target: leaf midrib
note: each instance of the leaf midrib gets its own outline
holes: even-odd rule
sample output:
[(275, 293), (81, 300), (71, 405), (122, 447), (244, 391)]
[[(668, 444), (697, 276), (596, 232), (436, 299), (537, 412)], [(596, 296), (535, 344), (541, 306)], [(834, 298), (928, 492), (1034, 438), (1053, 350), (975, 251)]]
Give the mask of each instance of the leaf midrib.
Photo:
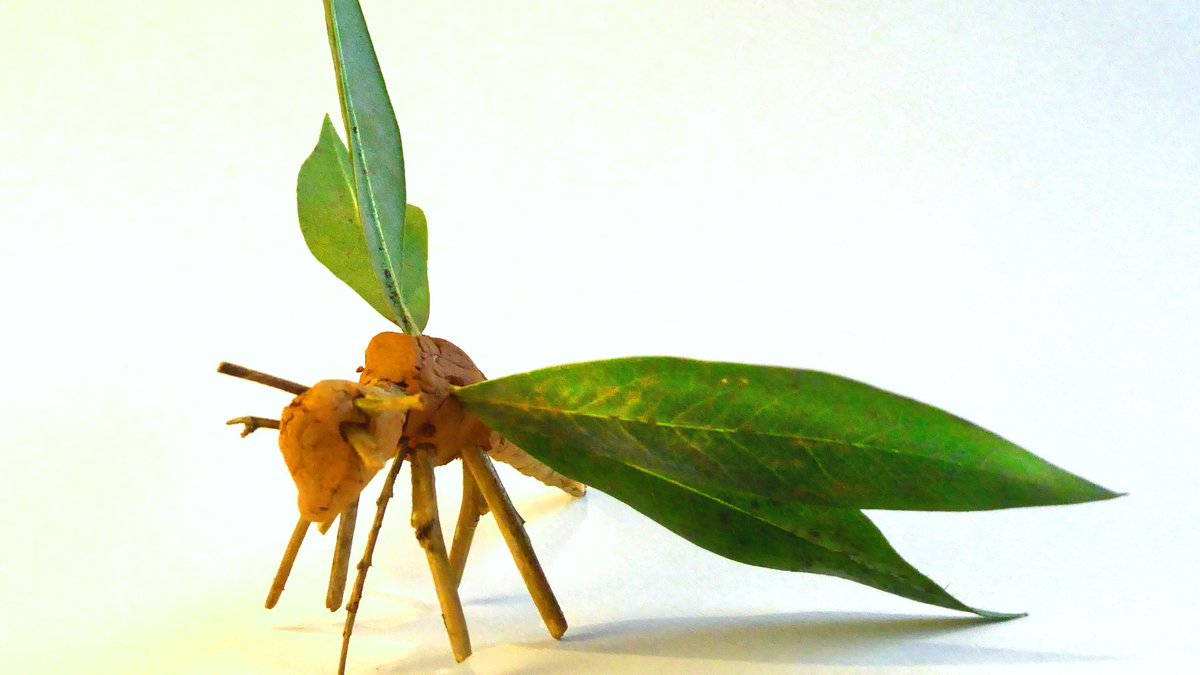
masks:
[[(421, 334), (416, 329), (416, 323), (403, 298), (400, 280), (397, 274), (392, 253), (380, 225), (379, 213), (369, 169), (370, 163), (362, 149), (362, 144), (358, 132), (353, 131), (353, 144), (359, 148), (359, 155), (362, 166), (361, 176), (366, 188), (367, 206), (371, 213), (372, 224), (378, 235), (378, 240), (386, 265), (386, 273), (392, 282), (392, 288), (388, 288), (388, 295), (395, 295), (397, 305), (400, 310), (405, 333), (415, 336)], [(399, 245), (404, 248), (406, 234), (403, 222), (399, 230)], [(349, 116), (355, 130), (358, 126), (358, 114), (352, 111)], [(351, 97), (347, 94), (347, 102), (351, 102)], [(358, 177), (356, 173), (355, 177), (356, 183)]]
[[(652, 423), (646, 420), (625, 418), (575, 410), (568, 412), (561, 408), (524, 404), (493, 402), (487, 405), (508, 407), (512, 409), (533, 412), (540, 412), (567, 417), (584, 417), (646, 427), (664, 427), (686, 431), (731, 434), (743, 434), (767, 438), (786, 439), (797, 439), (803, 441), (848, 446), (853, 448), (909, 457), (953, 467), (969, 466), (941, 458), (909, 452), (900, 449), (835, 439), (767, 431), (758, 431), (656, 421)], [(1003, 471), (974, 467), (970, 467), (981, 473), (1013, 479), (1023, 484), (1036, 486), (1036, 481), (1030, 481), (1020, 474), (1013, 474)]]
[[(346, 73), (346, 64), (336, 10), (330, 5), (332, 15), (331, 28), (334, 38), (337, 64), (335, 68), (343, 101), (343, 110), (351, 146), (351, 164), (356, 153), (362, 165), (362, 170), (353, 175), (355, 186), (360, 173), (366, 189), (367, 202), (366, 207), (370, 212), (387, 268), (384, 273), (392, 280), (392, 288), (385, 289), (385, 299), (392, 305), (390, 296), (394, 295), (396, 308), (400, 310), (400, 319), (404, 332), (414, 336), (420, 334), (415, 320), (405, 302), (393, 258), (379, 223), (379, 215), (371, 180), (368, 161), (362, 149), (359, 120)], [(399, 230), (399, 244), (404, 248), (406, 233), (402, 220)], [(356, 193), (356, 207), (361, 211), (364, 206)], [(400, 218), (405, 218), (403, 205)], [(359, 153), (352, 152), (356, 146)]]

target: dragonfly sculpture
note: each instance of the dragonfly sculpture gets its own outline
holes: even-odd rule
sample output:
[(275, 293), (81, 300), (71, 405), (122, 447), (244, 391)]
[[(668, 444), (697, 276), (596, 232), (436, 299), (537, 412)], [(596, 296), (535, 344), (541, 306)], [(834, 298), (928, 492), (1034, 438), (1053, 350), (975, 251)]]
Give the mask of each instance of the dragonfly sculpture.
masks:
[[(555, 488), (580, 496), (588, 485), (611, 495), (694, 543), (722, 556), (752, 565), (837, 576), (924, 603), (998, 619), (1021, 617), (969, 607), (903, 560), (860, 509), (959, 511), (1075, 503), (1113, 498), (1120, 495), (1050, 464), (1001, 437), (940, 409), (850, 379), (815, 371), (659, 357), (624, 358), (559, 366), (488, 381), (464, 352), (447, 340), (423, 335), (429, 315), (426, 220), (422, 211), (407, 202), (400, 133), (358, 0), (325, 0), (324, 5), (348, 148), (327, 115), (315, 147), (298, 172), (297, 201), (301, 231), (313, 255), (399, 329), (371, 339), (356, 380), (328, 380), (307, 386), (224, 362), (218, 371), (277, 387), (296, 396), (278, 418), (240, 417), (244, 436), (260, 428), (278, 428), (281, 452), (297, 486), (300, 515), (267, 598), (268, 608), (277, 603), (304, 537), (314, 524), (323, 532), (339, 523), (326, 605), (336, 611), (344, 598), (360, 494), (376, 473), (389, 466), (347, 607), (339, 672), (344, 672), (354, 621), (379, 533), (403, 460), (412, 465), (412, 526), (426, 553), (454, 656), (460, 662), (472, 652), (458, 587), (480, 516), (492, 512), (549, 633), (558, 639), (568, 627), (522, 524), (490, 461), (497, 458)], [(437, 510), (433, 468), (459, 459), (463, 465), (463, 500), (453, 539), (447, 551)]]

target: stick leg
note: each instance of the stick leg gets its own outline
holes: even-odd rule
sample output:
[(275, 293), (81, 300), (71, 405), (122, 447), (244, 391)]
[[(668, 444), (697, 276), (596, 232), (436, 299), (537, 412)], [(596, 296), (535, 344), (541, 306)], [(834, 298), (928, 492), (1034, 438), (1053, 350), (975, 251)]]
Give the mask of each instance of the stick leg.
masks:
[(368, 570), (372, 563), (372, 557), (385, 514), (388, 502), (393, 495), (394, 485), (403, 461), (403, 448), (397, 454), (387, 475), (380, 495), (376, 502), (377, 510), (367, 539), (363, 556), (357, 566), (357, 575), (350, 599), (346, 606), (347, 613), (343, 631), (343, 638), (338, 671), (339, 675), (344, 675), (348, 656), (349, 642), (352, 634), (357, 611), (362, 595)]
[(267, 609), (273, 608), (277, 603), (282, 593), (302, 543), (311, 523), (303, 519), (299, 519), (288, 543), (268, 595), (265, 605)]
[(481, 516), (488, 512), (488, 507), (468, 466), (463, 462), (463, 490), (461, 507), (450, 552), (450, 564), (455, 588), (460, 585), (463, 573), (475, 531)]
[(481, 492), (492, 511), (523, 579), (538, 610), (552, 637), (559, 640), (567, 628), (567, 622), (539, 563), (521, 519), (513, 506), (496, 473), (494, 467), (482, 448), (472, 447), (462, 451), (462, 457), (475, 479)]
[(336, 611), (340, 608), (344, 595), (347, 580), (350, 556), (357, 519), (359, 500), (355, 499), (347, 509), (339, 516), (339, 524), (326, 600), (326, 607), (331, 611)]
[(413, 510), (412, 523), (418, 540), (427, 556), (445, 625), (456, 661), (461, 662), (471, 655), (470, 639), (456, 585), (453, 578), (438, 516), (432, 459), (428, 450), (418, 449), (412, 453)]

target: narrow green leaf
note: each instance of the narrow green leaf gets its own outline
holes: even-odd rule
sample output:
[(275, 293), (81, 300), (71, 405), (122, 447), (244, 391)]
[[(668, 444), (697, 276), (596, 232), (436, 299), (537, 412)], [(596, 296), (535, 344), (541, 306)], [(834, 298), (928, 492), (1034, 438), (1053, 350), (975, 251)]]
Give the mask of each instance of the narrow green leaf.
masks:
[(639, 469), (595, 455), (578, 453), (555, 457), (562, 462), (551, 468), (583, 480), (590, 486), (619, 499), (685, 539), (726, 558), (765, 568), (821, 574), (847, 579), (923, 603), (973, 613), (990, 618), (1013, 618), (1021, 615), (990, 612), (965, 605), (903, 560), (869, 519), (858, 510), (811, 506), (726, 495), (705, 495)]
[[(302, 234), (312, 254), (336, 276), (350, 287), (389, 321), (396, 321), (373, 270), (362, 228), (359, 224), (348, 151), (337, 134), (330, 119), (326, 116), (315, 148), (302, 165), (297, 178), (297, 209)], [(416, 245), (423, 259), (426, 251), (425, 216), (417, 206), (406, 205), (406, 221), (414, 228)]]
[(351, 157), (351, 169), (363, 232), (372, 265), (386, 302), (397, 322), (406, 333), (419, 336), (428, 319), (429, 301), (426, 260), (426, 238), (423, 226), (407, 222), (404, 163), (399, 129), (361, 8), (357, 0), (324, 0), (329, 38)]
[[(912, 510), (978, 510), (1094, 501), (1119, 495), (1055, 467), (991, 432), (936, 408), (849, 379), (814, 371), (668, 358), (644, 357), (565, 365), (480, 383), (457, 390), (457, 396), (489, 425), (552, 468), (574, 453), (585, 453), (649, 472), (703, 494), (727, 495), (848, 508)], [(587, 483), (586, 476), (566, 474)]]

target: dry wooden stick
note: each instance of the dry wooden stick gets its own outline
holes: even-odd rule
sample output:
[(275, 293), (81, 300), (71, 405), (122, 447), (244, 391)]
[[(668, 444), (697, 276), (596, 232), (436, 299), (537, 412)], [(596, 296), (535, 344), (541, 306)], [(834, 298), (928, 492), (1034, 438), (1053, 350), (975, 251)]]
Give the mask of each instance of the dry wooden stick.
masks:
[(470, 639), (461, 603), (450, 567), (438, 515), (432, 458), (429, 449), (416, 449), (412, 452), (411, 469), (413, 492), (412, 524), (418, 541), (427, 555), (444, 622), (456, 661), (462, 663), (471, 653)]
[(571, 496), (580, 497), (586, 493), (586, 485), (560, 474), (535, 459), (523, 450), (506, 439), (501, 437), (486, 450), (491, 459), (502, 461), (523, 474), (534, 478), (549, 486), (559, 488)]
[(341, 607), (347, 580), (350, 556), (357, 519), (359, 500), (355, 499), (347, 509), (339, 517), (339, 524), (326, 600), (326, 607), (331, 611), (336, 611)]
[(346, 606), (347, 613), (343, 633), (343, 638), (338, 671), (339, 675), (344, 675), (348, 654), (349, 643), (365, 583), (367, 572), (372, 563), (372, 557), (385, 514), (388, 502), (393, 495), (393, 490), (404, 456), (404, 445), (403, 441), (385, 479), (381, 493), (376, 502), (377, 510), (367, 539), (363, 556), (357, 566), (357, 575), (350, 599)]
[(223, 374), (248, 380), (276, 388), (297, 395), (304, 393), (309, 387), (281, 378), (235, 364), (223, 361), (218, 364), (217, 372)]
[(496, 473), (493, 465), (482, 448), (472, 447), (463, 450), (462, 455), (487, 503), (491, 509), (512, 556), (536, 606), (552, 637), (559, 640), (567, 628), (567, 622), (539, 563), (521, 519), (513, 506)]
[(301, 518), (297, 523), (285, 550), (284, 554), (269, 592), (265, 605), (267, 609), (273, 608), (277, 603), (282, 593), (302, 543), (311, 523)]
[[(302, 543), (311, 523), (301, 518), (294, 529), (268, 594), (265, 606), (269, 609), (276, 605), (282, 593)], [(217, 372), (273, 387), (297, 395), (304, 393), (309, 388), (301, 384), (228, 362), (223, 361), (218, 364)], [(245, 425), (241, 434), (244, 438), (258, 428), (270, 428), (279, 429), (279, 420), (246, 416), (228, 421), (229, 425), (241, 423)]]
[(240, 434), (243, 438), (261, 428), (280, 429), (280, 421), (275, 419), (253, 416), (243, 416), (226, 421), (227, 425), (243, 424), (244, 427)]
[(489, 509), (467, 464), (463, 461), (463, 491), (461, 505), (450, 552), (450, 565), (455, 588), (460, 585), (466, 562), (476, 529), (480, 519)]

